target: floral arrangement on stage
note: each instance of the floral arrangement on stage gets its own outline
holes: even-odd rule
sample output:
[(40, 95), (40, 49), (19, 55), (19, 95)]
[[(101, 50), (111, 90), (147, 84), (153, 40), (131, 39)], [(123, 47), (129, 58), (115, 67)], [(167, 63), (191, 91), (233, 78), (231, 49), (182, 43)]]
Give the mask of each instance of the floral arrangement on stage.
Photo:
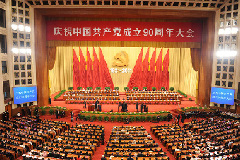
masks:
[(62, 94), (65, 93), (66, 90), (61, 90), (54, 98), (54, 100), (59, 99), (57, 98), (61, 97)]
[(142, 112), (144, 113), (136, 112), (107, 112), (89, 111), (80, 111), (78, 117), (80, 120), (91, 121), (102, 121), (109, 122), (107, 121), (118, 122), (125, 122), (127, 121), (132, 122), (136, 121), (137, 122), (149, 122), (164, 121), (168, 120), (169, 114), (171, 118), (172, 116), (172, 114), (168, 111), (150, 112)]
[(182, 111), (193, 110), (206, 110), (211, 108), (203, 107), (197, 107), (191, 106), (193, 107), (189, 107), (181, 108)]
[[(39, 110), (40, 115), (46, 115), (50, 114), (51, 115), (55, 114), (55, 112), (57, 109), (61, 111), (63, 110), (67, 113), (65, 114), (69, 114), (71, 110), (67, 109), (66, 107), (52, 106), (40, 106), (42, 107), (38, 107), (38, 112)], [(36, 115), (35, 110), (36, 107), (32, 107), (33, 116), (34, 115)]]

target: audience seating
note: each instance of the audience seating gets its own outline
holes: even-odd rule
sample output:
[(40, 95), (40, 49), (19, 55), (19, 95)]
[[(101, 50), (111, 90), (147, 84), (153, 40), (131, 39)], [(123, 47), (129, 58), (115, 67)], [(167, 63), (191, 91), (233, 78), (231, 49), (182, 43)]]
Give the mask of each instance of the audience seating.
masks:
[(17, 118), (13, 120), (9, 121), (1, 121), (0, 124), (0, 130), (1, 134), (0, 139), (1, 140), (0, 145), (0, 154), (7, 157), (11, 160), (15, 159), (25, 153), (38, 146), (46, 141), (51, 140), (56, 135), (63, 131), (69, 127), (69, 124), (65, 122), (45, 121), (37, 122), (37, 118), (23, 117), (21, 118)]
[(111, 133), (110, 138), (105, 151), (105, 157), (108, 159), (121, 159), (121, 158), (126, 160), (130, 153), (133, 157), (137, 157), (140, 159), (146, 159), (144, 158), (153, 159), (168, 159), (165, 152), (161, 151), (163, 150), (158, 145), (146, 131), (143, 127), (139, 126), (114, 126)]
[(203, 120), (193, 120), (192, 122), (184, 124), (184, 127), (179, 126), (178, 124), (157, 126), (152, 126), (151, 130), (157, 138), (161, 140), (161, 141), (167, 148), (178, 160), (182, 160), (194, 158), (198, 158), (202, 159), (207, 158), (209, 159), (210, 157), (222, 159), (230, 158), (231, 159), (240, 158), (239, 151), (240, 145), (240, 126), (239, 121), (234, 120), (230, 119), (224, 119), (220, 117), (215, 117)]
[(62, 132), (53, 139), (51, 141), (45, 142), (41, 145), (40, 145), (35, 149), (28, 153), (23, 155), (24, 158), (31, 156), (34, 157), (41, 159), (45, 154), (44, 158), (49, 158), (49, 159), (53, 158), (68, 159), (80, 158), (84, 160), (91, 160), (93, 155), (96, 150), (96, 147), (101, 145), (100, 144), (104, 141), (104, 129), (102, 126), (89, 124), (81, 124), (70, 128), (69, 130), (65, 130), (65, 132)]
[(0, 121), (0, 130), (1, 134), (0, 139), (0, 153), (1, 157), (7, 158), (13, 160), (22, 155), (23, 160), (42, 160), (45, 158), (50, 160), (61, 159), (67, 159), (80, 158), (84, 160), (91, 160), (97, 146), (104, 142), (104, 129), (102, 126), (89, 124), (82, 124), (74, 126), (70, 128), (70, 124), (65, 122), (54, 121), (46, 120), (39, 122), (36, 118), (26, 117), (18, 118), (8, 121)]

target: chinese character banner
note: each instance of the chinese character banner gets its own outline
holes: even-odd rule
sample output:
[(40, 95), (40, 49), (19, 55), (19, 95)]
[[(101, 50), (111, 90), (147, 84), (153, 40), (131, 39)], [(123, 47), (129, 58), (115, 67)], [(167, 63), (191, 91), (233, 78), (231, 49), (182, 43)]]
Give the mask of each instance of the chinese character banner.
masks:
[(62, 41), (145, 41), (168, 42), (201, 42), (202, 28), (202, 23), (184, 22), (136, 22), (114, 21), (47, 21), (46, 29), (47, 31), (47, 40), (49, 41), (53, 40)]

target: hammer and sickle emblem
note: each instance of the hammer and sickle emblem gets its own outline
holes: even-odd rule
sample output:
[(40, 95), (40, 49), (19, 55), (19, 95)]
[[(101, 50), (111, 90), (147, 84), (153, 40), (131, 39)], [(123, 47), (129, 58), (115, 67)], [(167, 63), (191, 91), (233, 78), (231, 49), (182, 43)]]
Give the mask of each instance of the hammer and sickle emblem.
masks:
[(115, 67), (115, 66), (119, 67), (128, 66), (128, 60), (129, 62), (128, 58), (128, 54), (124, 51), (120, 51), (122, 52), (118, 53), (114, 56), (114, 60), (112, 66)]

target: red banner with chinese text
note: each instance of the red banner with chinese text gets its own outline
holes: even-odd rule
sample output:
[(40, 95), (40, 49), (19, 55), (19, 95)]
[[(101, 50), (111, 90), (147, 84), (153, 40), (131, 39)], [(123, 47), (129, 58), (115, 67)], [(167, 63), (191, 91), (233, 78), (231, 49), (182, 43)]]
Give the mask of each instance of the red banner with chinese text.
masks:
[(47, 33), (47, 40), (68, 41), (145, 41), (168, 42), (201, 42), (202, 28), (202, 24), (193, 22), (137, 22), (115, 21), (47, 21), (46, 27)]

